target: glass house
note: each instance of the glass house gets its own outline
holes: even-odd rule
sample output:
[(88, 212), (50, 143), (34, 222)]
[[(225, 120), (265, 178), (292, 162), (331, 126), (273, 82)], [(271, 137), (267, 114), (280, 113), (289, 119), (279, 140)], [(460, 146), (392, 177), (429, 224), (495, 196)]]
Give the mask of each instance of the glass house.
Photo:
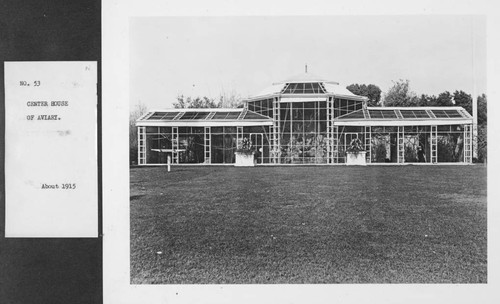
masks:
[(256, 150), (256, 163), (261, 165), (341, 164), (346, 163), (346, 150), (353, 138), (359, 138), (365, 147), (367, 163), (418, 163), (417, 148), (423, 149), (426, 163), (472, 163), (472, 116), (461, 107), (367, 107), (367, 98), (355, 95), (340, 84), (306, 73), (272, 85), (256, 95), (245, 100), (245, 107), (240, 109), (175, 109), (150, 111), (137, 120), (138, 136), (138, 164), (143, 165), (166, 164), (168, 155), (175, 164), (233, 164), (235, 160), (234, 153), (240, 145), (243, 138), (249, 138)]

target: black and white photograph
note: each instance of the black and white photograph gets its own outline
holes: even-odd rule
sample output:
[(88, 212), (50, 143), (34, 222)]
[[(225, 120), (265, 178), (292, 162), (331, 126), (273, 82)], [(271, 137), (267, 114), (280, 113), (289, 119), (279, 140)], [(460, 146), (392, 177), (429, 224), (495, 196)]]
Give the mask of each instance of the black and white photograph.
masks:
[(171, 304), (210, 303), (371, 303), (500, 303), (499, 204), (499, 134), (500, 16), (497, 3), (490, 0), (395, 1), (264, 0), (244, 1), (212, 0), (78, 0), (1, 0), (0, 5), (0, 279), (0, 303)]
[(487, 168), (486, 18), (478, 16), (309, 16), (135, 17), (130, 19), (130, 284), (305, 284), (365, 283), (487, 283)]

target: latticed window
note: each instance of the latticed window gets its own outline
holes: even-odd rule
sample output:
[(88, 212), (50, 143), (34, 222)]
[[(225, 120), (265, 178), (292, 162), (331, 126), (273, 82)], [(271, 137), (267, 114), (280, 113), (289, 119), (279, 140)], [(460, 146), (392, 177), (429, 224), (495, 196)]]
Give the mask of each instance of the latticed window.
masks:
[(284, 94), (320, 94), (325, 93), (325, 91), (323, 87), (320, 83), (289, 83), (291, 84), (287, 84), (285, 88), (282, 92)]

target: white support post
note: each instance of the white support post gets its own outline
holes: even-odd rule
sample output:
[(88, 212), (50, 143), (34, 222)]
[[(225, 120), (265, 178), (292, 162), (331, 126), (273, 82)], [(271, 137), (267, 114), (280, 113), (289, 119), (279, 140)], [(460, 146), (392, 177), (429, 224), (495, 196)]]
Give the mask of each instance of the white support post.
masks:
[(334, 119), (333, 110), (333, 98), (329, 97), (326, 103), (327, 107), (327, 127), (328, 145), (327, 149), (328, 153), (328, 163), (332, 164), (333, 162), (334, 164), (334, 136), (333, 134), (334, 124), (333, 117)]
[(366, 161), (367, 163), (371, 163), (371, 127), (369, 126), (365, 126), (365, 145), (366, 157)]
[(334, 125), (332, 129), (332, 162), (334, 163), (338, 163), (339, 161), (339, 150), (338, 152), (339, 144), (339, 137), (338, 126), (336, 126)]
[(472, 148), (472, 130), (471, 125), (467, 124), (468, 125), (464, 125), (464, 163), (472, 163), (472, 155), (473, 157)]
[(171, 170), (171, 157), (169, 154), (167, 157), (167, 167), (169, 173)]
[(276, 97), (273, 100), (273, 115), (272, 138), (272, 162), (276, 164), (280, 163), (280, 137), (279, 139), (280, 133), (280, 125), (279, 127), (280, 119), (280, 106), (279, 99), (280, 98)]
[(243, 134), (243, 127), (239, 127), (238, 125), (237, 130), (237, 148), (240, 149), (242, 148)]
[(172, 155), (173, 159), (173, 163), (177, 164), (179, 163), (178, 152), (179, 147), (178, 144), (178, 127), (172, 127), (172, 148), (173, 150)]
[(138, 165), (145, 165), (146, 163), (146, 142), (145, 127), (138, 127)]
[(402, 126), (398, 126), (397, 143), (397, 162), (399, 163), (403, 163), (405, 162), (404, 155), (404, 127)]
[(205, 127), (204, 130), (205, 131), (204, 134), (204, 163), (206, 164), (210, 164), (211, 162), (211, 128), (209, 127)]
[(436, 125), (432, 125), (431, 128), (431, 163), (437, 163), (437, 158), (438, 160), (437, 153), (438, 153), (437, 148), (437, 139), (438, 141), (437, 134), (437, 127)]
[(478, 154), (477, 140), (478, 136), (478, 111), (477, 106), (478, 100), (477, 96), (473, 96), (472, 105), (473, 103), (473, 121), (472, 128), (469, 126), (471, 133), (472, 141), (471, 146), (472, 144), (472, 150), (471, 161), (472, 163), (472, 158), (476, 158), (477, 160)]

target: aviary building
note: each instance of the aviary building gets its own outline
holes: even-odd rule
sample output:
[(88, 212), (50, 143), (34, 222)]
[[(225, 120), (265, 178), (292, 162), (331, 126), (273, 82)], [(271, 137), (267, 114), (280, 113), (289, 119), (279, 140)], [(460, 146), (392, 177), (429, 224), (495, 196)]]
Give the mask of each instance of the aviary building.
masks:
[(234, 154), (244, 137), (250, 139), (257, 151), (256, 162), (263, 165), (293, 164), (343, 164), (346, 160), (346, 150), (353, 138), (359, 138), (364, 145), (367, 163), (414, 163), (418, 161), (417, 154), (418, 147), (424, 149), (427, 163), (472, 163), (472, 116), (462, 107), (367, 107), (367, 98), (355, 95), (339, 84), (306, 73), (275, 84), (245, 101), (245, 107), (236, 109), (169, 109), (150, 111), (137, 120), (138, 136), (138, 165), (166, 164), (168, 154), (175, 164), (232, 164), (235, 160)]

